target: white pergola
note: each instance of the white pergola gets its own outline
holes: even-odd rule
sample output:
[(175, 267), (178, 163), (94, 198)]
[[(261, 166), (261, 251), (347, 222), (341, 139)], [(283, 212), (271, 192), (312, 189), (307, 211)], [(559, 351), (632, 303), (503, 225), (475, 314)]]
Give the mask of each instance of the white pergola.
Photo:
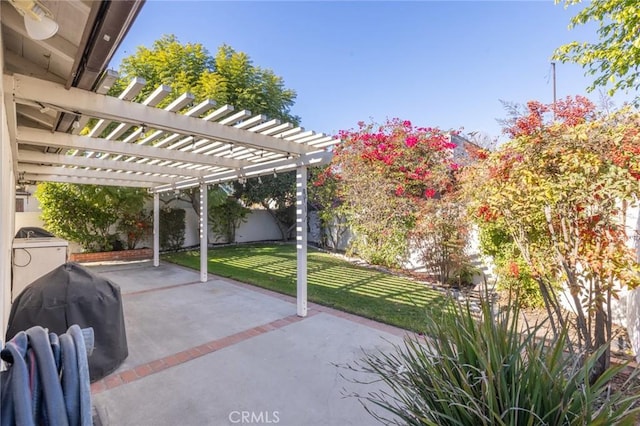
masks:
[[(246, 111), (236, 111), (229, 105), (219, 106), (209, 99), (194, 105), (194, 95), (183, 93), (163, 109), (156, 106), (170, 94), (170, 88), (162, 85), (140, 102), (134, 100), (145, 85), (144, 79), (136, 78), (116, 97), (104, 95), (117, 76), (106, 72), (95, 93), (24, 75), (4, 75), (3, 81), (14, 170), (20, 181), (37, 182), (48, 181), (147, 188), (154, 196), (154, 265), (159, 266), (159, 196), (164, 192), (196, 187), (200, 188), (200, 212), (207, 212), (207, 190), (209, 185), (292, 170), (296, 170), (297, 314), (304, 317), (307, 312), (307, 222), (306, 205), (307, 166), (327, 163), (331, 158), (330, 148), (341, 141), (324, 135)], [(207, 214), (200, 214), (200, 281), (207, 282)], [(56, 116), (75, 117), (71, 133), (55, 131)]]

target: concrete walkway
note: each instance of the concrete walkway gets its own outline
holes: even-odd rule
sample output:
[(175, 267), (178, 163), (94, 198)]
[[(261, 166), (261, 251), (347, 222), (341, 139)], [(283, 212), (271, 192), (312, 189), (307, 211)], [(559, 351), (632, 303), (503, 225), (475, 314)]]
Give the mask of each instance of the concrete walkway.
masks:
[(155, 269), (149, 262), (90, 266), (92, 270), (118, 284), (122, 290), (129, 351), (129, 356), (116, 372), (92, 385), (93, 403), (101, 424), (121, 426), (273, 424), (298, 426), (369, 425), (377, 423), (354, 397), (345, 397), (346, 393), (377, 391), (382, 385), (359, 385), (352, 382), (356, 374), (341, 366), (359, 360), (364, 351), (388, 350), (392, 343), (400, 343), (404, 331), (355, 316), (312, 304), (307, 318), (296, 317), (295, 299), (211, 275), (207, 283), (200, 283), (198, 272), (165, 263)]

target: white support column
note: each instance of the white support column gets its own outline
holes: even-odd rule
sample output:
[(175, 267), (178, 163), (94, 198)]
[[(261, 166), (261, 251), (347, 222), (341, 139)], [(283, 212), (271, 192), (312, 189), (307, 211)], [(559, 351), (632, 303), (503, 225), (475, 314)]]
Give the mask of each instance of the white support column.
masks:
[(303, 317), (307, 317), (307, 166), (300, 166), (296, 172), (296, 237), (297, 259), (297, 315)]
[(207, 282), (208, 278), (208, 231), (207, 233), (208, 225), (208, 195), (207, 193), (208, 189), (207, 184), (201, 182), (200, 187), (200, 282)]
[(155, 267), (159, 266), (159, 211), (159, 193), (153, 193), (153, 266)]

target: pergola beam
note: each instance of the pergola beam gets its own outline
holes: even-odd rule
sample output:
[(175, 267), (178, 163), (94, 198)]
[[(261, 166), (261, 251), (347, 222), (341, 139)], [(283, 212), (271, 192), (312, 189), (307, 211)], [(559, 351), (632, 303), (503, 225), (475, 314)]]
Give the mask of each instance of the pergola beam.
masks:
[(84, 178), (122, 180), (132, 182), (148, 183), (152, 184), (173, 183), (177, 180), (175, 178), (152, 175), (147, 175), (128, 173), (118, 173), (103, 171), (91, 170), (76, 168), (70, 168), (50, 166), (41, 166), (30, 164), (22, 164), (19, 168), (22, 173), (62, 176)]
[(41, 174), (24, 173), (24, 179), (29, 181), (44, 182), (46, 181), (51, 182), (98, 185), (105, 186), (116, 186), (131, 187), (150, 188), (154, 184), (147, 182), (140, 182), (124, 180), (109, 179), (99, 178), (101, 179), (68, 176), (64, 176)]
[(5, 76), (5, 85), (9, 90), (13, 89), (13, 96), (16, 102), (27, 101), (36, 101), (60, 110), (116, 121), (148, 126), (155, 129), (235, 143), (260, 149), (300, 155), (312, 151), (306, 146), (293, 142), (282, 140), (274, 143), (273, 138), (257, 133), (248, 132), (218, 123), (174, 113), (131, 102), (127, 102), (111, 97), (73, 88), (66, 89), (61, 85), (22, 75)]
[(241, 177), (257, 177), (292, 170), (302, 166), (316, 166), (329, 163), (332, 157), (332, 153), (320, 151), (302, 156), (295, 159), (282, 159), (267, 163), (261, 163), (239, 169), (210, 174), (206, 174), (200, 178), (194, 178), (188, 179), (178, 182), (174, 185), (161, 185), (153, 189), (154, 192), (164, 192), (179, 189), (183, 189), (197, 186), (202, 182), (209, 184), (221, 183), (235, 180)]
[(232, 168), (239, 168), (247, 165), (247, 163), (227, 158), (199, 155), (188, 152), (170, 150), (137, 144), (131, 144), (103, 139), (80, 136), (56, 132), (52, 133), (47, 131), (26, 127), (19, 126), (17, 133), (18, 143), (24, 143), (39, 146), (44, 146), (119, 154), (131, 156), (152, 158), (174, 162), (178, 161), (182, 162), (212, 166), (220, 166)]
[(106, 168), (125, 172), (162, 174), (189, 177), (198, 177), (203, 176), (205, 172), (168, 166), (160, 166), (121, 161), (107, 160), (100, 158), (90, 158), (78, 156), (72, 156), (60, 154), (50, 154), (34, 151), (27, 151), (23, 150), (18, 152), (18, 162), (21, 163), (61, 165), (77, 167), (100, 168)]

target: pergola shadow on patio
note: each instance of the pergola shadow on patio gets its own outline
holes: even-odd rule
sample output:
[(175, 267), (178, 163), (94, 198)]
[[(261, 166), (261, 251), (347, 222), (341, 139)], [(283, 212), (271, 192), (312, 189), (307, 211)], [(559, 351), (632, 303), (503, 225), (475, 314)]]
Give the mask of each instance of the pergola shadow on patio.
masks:
[(241, 423), (243, 417), (253, 419), (252, 423), (274, 423), (286, 425), (367, 425), (374, 421), (355, 398), (345, 398), (346, 393), (375, 391), (382, 388), (382, 384), (358, 385), (349, 380), (366, 378), (341, 366), (361, 359), (364, 351), (389, 350), (393, 343), (399, 343), (405, 331), (321, 306), (311, 305), (306, 319), (292, 313), (295, 299), (211, 275), (203, 284), (197, 272), (171, 264), (161, 263), (156, 269), (148, 262), (91, 266), (94, 271), (120, 285), (122, 291), (130, 355), (117, 371), (92, 385), (94, 406), (101, 423), (105, 425), (220, 425)]

